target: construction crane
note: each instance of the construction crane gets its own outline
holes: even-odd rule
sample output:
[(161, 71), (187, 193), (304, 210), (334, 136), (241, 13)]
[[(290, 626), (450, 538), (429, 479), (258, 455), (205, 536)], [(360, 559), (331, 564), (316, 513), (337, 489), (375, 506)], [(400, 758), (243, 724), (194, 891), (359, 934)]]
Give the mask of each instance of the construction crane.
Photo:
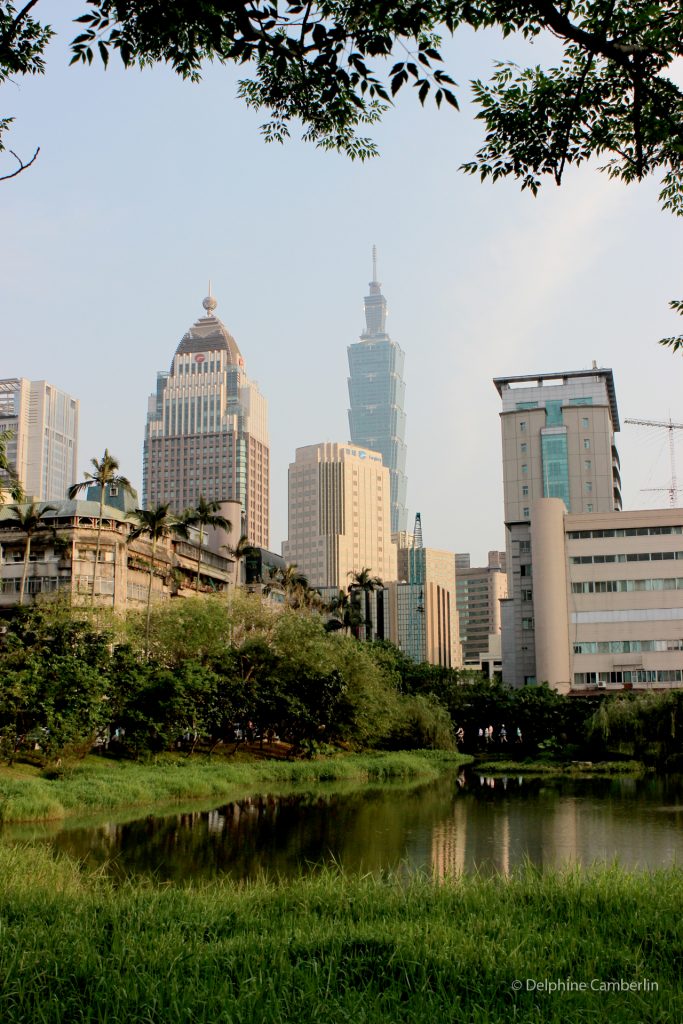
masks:
[(662, 429), (666, 429), (668, 433), (671, 474), (671, 480), (669, 488), (648, 488), (645, 490), (658, 491), (665, 491), (669, 493), (670, 507), (676, 507), (678, 500), (678, 493), (675, 458), (674, 430), (683, 430), (683, 424), (672, 422), (670, 418), (669, 421), (656, 421), (640, 419), (625, 419), (625, 423), (633, 425)]

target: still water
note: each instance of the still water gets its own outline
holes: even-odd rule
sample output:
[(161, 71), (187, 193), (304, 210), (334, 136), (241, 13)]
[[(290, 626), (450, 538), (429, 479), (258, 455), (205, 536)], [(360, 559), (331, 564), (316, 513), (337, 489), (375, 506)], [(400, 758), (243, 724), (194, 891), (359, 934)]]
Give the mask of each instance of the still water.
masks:
[(438, 877), (464, 871), (508, 873), (528, 860), (541, 867), (618, 860), (624, 867), (650, 870), (675, 863), (683, 866), (683, 776), (602, 779), (486, 778), (463, 771), (441, 777), (437, 782), (411, 787), (384, 785), (346, 792), (333, 787), (242, 799), (211, 809), (69, 828), (35, 838), (77, 858), (91, 868), (103, 865), (115, 876), (150, 876), (159, 881), (199, 881), (223, 875), (242, 880), (264, 875), (285, 878), (335, 863), (351, 872), (422, 872)]

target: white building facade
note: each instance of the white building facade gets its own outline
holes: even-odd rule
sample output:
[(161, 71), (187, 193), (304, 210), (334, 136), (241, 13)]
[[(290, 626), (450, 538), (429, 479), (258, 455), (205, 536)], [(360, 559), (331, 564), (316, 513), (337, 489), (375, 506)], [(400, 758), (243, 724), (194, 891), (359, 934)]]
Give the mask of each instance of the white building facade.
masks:
[(0, 379), (0, 432), (12, 432), (13, 438), (7, 444), (8, 459), (15, 468), (26, 495), (39, 501), (58, 501), (66, 498), (68, 489), (78, 478), (77, 456), (78, 450), (79, 401), (45, 381), (31, 381), (25, 378)]

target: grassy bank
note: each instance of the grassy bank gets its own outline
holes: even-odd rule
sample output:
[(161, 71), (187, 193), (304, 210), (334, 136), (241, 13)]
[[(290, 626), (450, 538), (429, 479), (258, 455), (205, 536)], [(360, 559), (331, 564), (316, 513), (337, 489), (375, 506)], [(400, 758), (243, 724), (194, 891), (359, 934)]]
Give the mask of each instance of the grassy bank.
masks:
[[(103, 1024), (202, 1022), (329, 1024), (381, 1024), (466, 1021), (470, 1024), (579, 1024), (638, 1024), (683, 1020), (683, 979), (679, 971), (683, 931), (683, 889), (679, 870), (630, 876), (614, 868), (562, 874), (527, 872), (511, 879), (466, 877), (439, 886), (419, 877), (408, 884), (327, 873), (282, 886), (260, 883), (242, 887), (220, 882), (196, 890), (128, 884), (117, 888), (100, 875), (86, 877), (70, 860), (56, 859), (40, 847), (0, 846), (0, 974), (0, 1019), (7, 1024), (99, 1021)], [(529, 991), (532, 983), (566, 981), (587, 986), (583, 991)], [(598, 987), (622, 983), (641, 986), (628, 992)]]
[(553, 761), (526, 759), (517, 761), (516, 760), (497, 760), (477, 761), (474, 766), (476, 771), (481, 774), (494, 775), (526, 774), (549, 775), (630, 775), (643, 774), (648, 770), (642, 762), (633, 760), (592, 762), (588, 761)]
[(469, 758), (441, 751), (408, 752), (341, 755), (313, 760), (292, 762), (253, 760), (204, 759), (164, 757), (153, 763), (142, 764), (91, 757), (71, 768), (59, 779), (47, 779), (21, 765), (11, 769), (0, 769), (0, 822), (45, 821), (129, 807), (169, 803), (175, 801), (221, 799), (232, 795), (238, 790), (257, 793), (281, 784), (338, 781), (373, 782), (394, 779), (435, 778), (447, 767), (466, 762)]

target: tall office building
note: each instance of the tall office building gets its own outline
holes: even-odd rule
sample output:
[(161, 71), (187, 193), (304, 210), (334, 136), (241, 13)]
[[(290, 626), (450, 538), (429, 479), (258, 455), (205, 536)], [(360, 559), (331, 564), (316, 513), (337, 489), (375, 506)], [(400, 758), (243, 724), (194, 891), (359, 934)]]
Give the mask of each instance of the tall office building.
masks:
[(40, 501), (61, 500), (66, 498), (68, 487), (78, 479), (77, 461), (79, 402), (46, 381), (31, 381), (24, 378), (0, 380), (0, 432), (12, 431), (13, 438), (7, 445), (8, 459), (15, 468), (27, 496)]
[(389, 626), (389, 637), (411, 660), (449, 667), (458, 667), (462, 664), (456, 598), (455, 553), (421, 546), (421, 525), (418, 517), (412, 543), (399, 546), (397, 554), (398, 575), (401, 582), (388, 586)]
[(373, 280), (369, 283), (370, 293), (364, 300), (366, 327), (359, 340), (348, 348), (350, 375), (348, 382), (350, 403), (349, 416), (350, 435), (352, 443), (381, 453), (384, 463), (390, 471), (391, 499), (391, 533), (398, 533), (407, 529), (406, 491), (407, 482), (405, 474), (406, 452), (405, 436), (406, 418), (404, 409), (405, 397), (405, 386), (403, 378), (404, 354), (399, 345), (391, 339), (386, 331), (387, 302), (381, 291), (381, 284), (377, 279), (376, 247), (373, 247)]
[(534, 607), (532, 531), (532, 507), (537, 498), (560, 498), (569, 514), (604, 513), (621, 510), (619, 459), (613, 436), (620, 427), (612, 369), (599, 369), (595, 363), (590, 370), (499, 378), (493, 381), (502, 399), (501, 418), (508, 587), (509, 599), (502, 601), (503, 656), (503, 681), (516, 686), (537, 682)]
[(501, 636), (501, 600), (508, 596), (508, 582), (505, 567), (505, 552), (489, 551), (488, 564), (482, 567), (471, 567), (467, 556), (467, 566), (461, 568), (457, 563), (463, 556), (456, 555), (457, 595), (457, 605), (464, 664), (477, 665), (484, 653), (490, 650), (491, 635)]
[(247, 377), (242, 356), (235, 340), (215, 314), (217, 301), (210, 295), (202, 301), (206, 314), (193, 324), (179, 343), (169, 372), (158, 372), (156, 393), (150, 396), (144, 446), (143, 505), (148, 508), (167, 502), (176, 513), (195, 505), (201, 496), (208, 500), (239, 502), (243, 515), (243, 531), (254, 545), (267, 548), (269, 543), (269, 442), (267, 420), (267, 404), (256, 383)]
[(346, 444), (322, 443), (296, 449), (295, 462), (289, 466), (288, 539), (283, 545), (283, 556), (288, 563), (295, 563), (313, 587), (329, 587), (346, 590), (350, 582), (350, 574), (366, 568), (385, 582), (397, 579), (396, 547), (391, 538), (389, 473), (378, 452)]

